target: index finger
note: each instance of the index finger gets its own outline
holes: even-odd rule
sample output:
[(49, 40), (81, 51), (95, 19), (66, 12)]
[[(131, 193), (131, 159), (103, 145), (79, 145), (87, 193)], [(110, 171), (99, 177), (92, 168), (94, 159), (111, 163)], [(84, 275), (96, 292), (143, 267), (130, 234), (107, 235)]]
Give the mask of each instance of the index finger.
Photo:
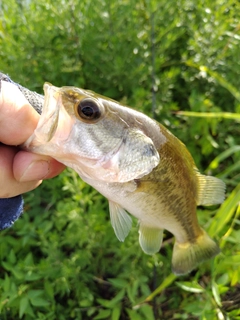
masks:
[(34, 109), (28, 102), (24, 96), (20, 91), (14, 84), (3, 81), (1, 82), (0, 103), (0, 142), (9, 145), (19, 145), (25, 142), (33, 132), (37, 125), (39, 119), (39, 115)]

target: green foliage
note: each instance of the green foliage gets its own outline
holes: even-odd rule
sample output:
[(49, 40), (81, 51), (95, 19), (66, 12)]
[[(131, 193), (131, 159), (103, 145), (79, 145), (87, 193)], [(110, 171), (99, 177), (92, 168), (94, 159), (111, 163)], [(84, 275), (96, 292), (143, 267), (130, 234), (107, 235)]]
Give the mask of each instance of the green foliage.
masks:
[(25, 195), (25, 213), (12, 228), (1, 233), (0, 252), (0, 319), (16, 319), (109, 319), (113, 320), (178, 319), (240, 319), (239, 291), (240, 275), (240, 230), (239, 184), (240, 152), (239, 116), (240, 110), (240, 88), (239, 31), (240, 6), (236, 0), (207, 0), (147, 1), (73, 0), (3, 0), (0, 4), (0, 70), (8, 74), (16, 81), (33, 90), (41, 92), (44, 81), (52, 82), (56, 86), (73, 85), (90, 89), (134, 107), (153, 117), (166, 126), (186, 144), (201, 171), (217, 176), (227, 182), (227, 198), (220, 208), (198, 208), (199, 223), (220, 243), (222, 253), (213, 260), (205, 263), (189, 275), (178, 278), (170, 273), (170, 266), (173, 238), (167, 233), (161, 252), (153, 257), (146, 256), (138, 247), (137, 221), (123, 244), (117, 241), (109, 221), (107, 201), (94, 190), (79, 179), (74, 172), (67, 170), (57, 178), (46, 181), (39, 188)]

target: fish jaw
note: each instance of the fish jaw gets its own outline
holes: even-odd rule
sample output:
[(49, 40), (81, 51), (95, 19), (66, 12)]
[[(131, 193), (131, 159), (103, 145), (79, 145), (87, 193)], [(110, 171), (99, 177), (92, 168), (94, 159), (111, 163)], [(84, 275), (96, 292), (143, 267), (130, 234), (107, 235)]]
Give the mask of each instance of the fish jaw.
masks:
[(74, 122), (67, 113), (62, 106), (61, 101), (61, 96), (58, 88), (48, 83), (44, 83), (44, 92), (45, 96), (43, 108), (37, 127), (34, 132), (24, 144), (23, 148), (31, 151), (37, 153), (51, 156), (57, 152), (57, 146), (67, 140), (70, 135), (72, 127)]

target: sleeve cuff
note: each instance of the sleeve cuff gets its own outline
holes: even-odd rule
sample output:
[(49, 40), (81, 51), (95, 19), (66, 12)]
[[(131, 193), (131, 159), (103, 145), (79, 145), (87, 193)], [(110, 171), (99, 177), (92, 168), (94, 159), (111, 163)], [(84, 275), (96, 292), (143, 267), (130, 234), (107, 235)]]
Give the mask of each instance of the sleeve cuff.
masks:
[(0, 230), (2, 230), (11, 227), (15, 221), (19, 218), (23, 211), (23, 199), (21, 195), (18, 196), (10, 198), (0, 198)]

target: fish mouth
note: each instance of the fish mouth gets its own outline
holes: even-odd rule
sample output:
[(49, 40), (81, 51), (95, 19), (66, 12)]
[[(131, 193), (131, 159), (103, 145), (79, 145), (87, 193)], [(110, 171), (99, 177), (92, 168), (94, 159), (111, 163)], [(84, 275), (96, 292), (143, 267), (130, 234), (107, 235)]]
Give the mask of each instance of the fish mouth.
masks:
[[(43, 88), (45, 97), (44, 102), (42, 117), (44, 121), (43, 125), (48, 127), (48, 134), (47, 134), (45, 142), (49, 142), (53, 137), (57, 129), (58, 125), (60, 106), (59, 99), (60, 101), (60, 95), (59, 88), (56, 87), (49, 83), (45, 83)], [(39, 122), (39, 129), (41, 128), (41, 124)]]
[[(37, 153), (43, 153), (47, 152), (45, 145), (46, 146), (50, 142), (57, 139), (59, 134), (57, 134), (58, 130), (57, 129), (64, 126), (62, 118), (60, 114), (61, 110), (61, 101), (62, 101), (60, 89), (56, 87), (49, 83), (45, 83), (43, 87), (44, 91), (44, 102), (42, 112), (37, 127), (34, 132), (29, 138), (22, 146), (24, 149), (28, 149), (36, 152)], [(68, 138), (70, 129), (70, 124), (64, 127), (68, 130), (65, 130), (64, 137), (62, 134), (62, 140)]]

